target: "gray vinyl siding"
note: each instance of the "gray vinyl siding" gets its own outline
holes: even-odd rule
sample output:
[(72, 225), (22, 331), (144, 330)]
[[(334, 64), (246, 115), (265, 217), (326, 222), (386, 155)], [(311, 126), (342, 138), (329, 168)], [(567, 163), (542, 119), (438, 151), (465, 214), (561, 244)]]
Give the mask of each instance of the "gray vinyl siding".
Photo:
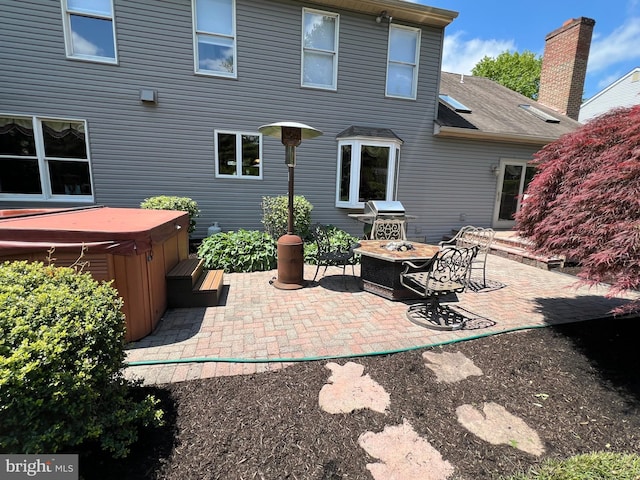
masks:
[[(348, 217), (349, 210), (335, 208), (337, 134), (352, 125), (391, 128), (404, 142), (401, 153), (398, 198), (418, 219), (410, 225), (409, 234), (433, 241), (460, 225), (459, 214), (466, 213), (466, 223), (490, 226), (497, 182), (489, 168), (501, 158), (530, 158), (536, 148), (433, 138), (443, 32), (439, 29), (422, 27), (417, 101), (384, 98), (388, 25), (376, 23), (373, 17), (335, 9), (340, 14), (338, 82), (337, 92), (300, 87), (300, 54), (302, 7), (315, 4), (295, 1), (237, 0), (237, 80), (194, 74), (191, 0), (114, 0), (119, 65), (112, 65), (66, 59), (60, 2), (56, 0), (4, 0), (2, 19), (3, 43), (0, 47), (0, 113), (87, 119), (95, 199), (96, 204), (121, 207), (137, 207), (144, 198), (159, 194), (188, 196), (197, 201), (202, 212), (194, 237), (205, 236), (207, 227), (217, 220), (225, 231), (241, 228), (261, 229), (260, 201), (264, 195), (287, 195), (287, 169), (284, 163), (284, 148), (278, 140), (266, 136), (263, 141), (263, 179), (223, 179), (214, 177), (214, 130), (254, 132), (263, 124), (286, 120), (302, 122), (321, 130), (325, 135), (302, 143), (297, 152), (294, 188), (314, 205), (313, 220), (337, 225), (355, 234), (362, 234), (362, 225)], [(138, 98), (142, 88), (157, 90), (157, 105), (144, 105)], [(0, 201), (0, 207), (37, 206), (33, 201), (26, 205)]]

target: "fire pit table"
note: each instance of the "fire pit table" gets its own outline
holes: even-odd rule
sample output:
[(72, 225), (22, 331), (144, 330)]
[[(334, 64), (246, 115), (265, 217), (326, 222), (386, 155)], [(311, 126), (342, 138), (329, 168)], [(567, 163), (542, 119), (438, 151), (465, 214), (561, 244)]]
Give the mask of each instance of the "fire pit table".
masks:
[(439, 250), (438, 246), (416, 242), (379, 240), (362, 240), (359, 247), (353, 251), (361, 255), (361, 276), (364, 290), (391, 300), (400, 300), (415, 298), (415, 294), (401, 285), (400, 280), (400, 274), (403, 270), (402, 262), (409, 261), (416, 263), (423, 263), (433, 258)]

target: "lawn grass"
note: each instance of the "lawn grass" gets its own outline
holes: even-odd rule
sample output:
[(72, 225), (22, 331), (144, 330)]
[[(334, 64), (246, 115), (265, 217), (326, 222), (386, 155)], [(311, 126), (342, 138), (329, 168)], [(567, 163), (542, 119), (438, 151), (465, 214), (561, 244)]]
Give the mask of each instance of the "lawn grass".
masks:
[(625, 454), (606, 452), (595, 452), (576, 456), (563, 460), (548, 460), (539, 467), (531, 468), (529, 472), (503, 478), (503, 480), (640, 480), (640, 456), (635, 454)]

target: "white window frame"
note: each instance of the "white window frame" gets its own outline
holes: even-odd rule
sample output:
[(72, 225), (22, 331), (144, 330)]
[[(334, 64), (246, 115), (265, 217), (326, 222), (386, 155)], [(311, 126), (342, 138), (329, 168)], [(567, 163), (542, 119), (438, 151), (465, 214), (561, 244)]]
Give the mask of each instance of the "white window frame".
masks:
[[(89, 136), (87, 123), (85, 119), (30, 116), (8, 113), (0, 113), (2, 116), (31, 121), (33, 126), (34, 140), (36, 151), (36, 156), (24, 156), (25, 160), (37, 159), (42, 193), (38, 194), (32, 194), (0, 193), (0, 200), (6, 201), (10, 200), (25, 201), (69, 202), (80, 203), (93, 203), (95, 192), (89, 146)], [(80, 123), (84, 124), (86, 159), (72, 158), (47, 157), (45, 153), (42, 123), (47, 121), (56, 122), (69, 122)], [(68, 194), (69, 195), (53, 194), (49, 173), (48, 161), (57, 161), (88, 163), (89, 177), (92, 195), (88, 195)], [(0, 159), (5, 158), (13, 159), (21, 157), (14, 155), (0, 155)]]
[[(261, 133), (255, 132), (228, 130), (214, 130), (214, 147), (215, 169), (215, 177), (218, 178), (233, 179), (256, 180), (262, 180), (263, 176), (263, 138)], [(236, 136), (236, 175), (225, 174), (220, 172), (218, 136), (219, 134), (234, 135)], [(242, 172), (242, 138), (244, 135), (249, 136), (256, 136), (259, 140), (259, 152), (258, 163), (259, 175), (244, 175)]]
[[(391, 24), (389, 27), (388, 39), (387, 64), (385, 94), (388, 97), (416, 100), (417, 96), (417, 90), (419, 63), (421, 44), (421, 35), (422, 31), (420, 28), (416, 28)], [(415, 57), (413, 62), (408, 62), (391, 59), (392, 41), (392, 30), (403, 30), (415, 33), (416, 38), (415, 53)], [(401, 95), (393, 93), (390, 93), (390, 85), (389, 78), (391, 65), (409, 66), (413, 68), (412, 90), (410, 95)]]
[[(197, 4), (198, 0), (192, 0), (192, 15), (193, 37), (194, 72), (197, 74), (210, 76), (230, 78), (236, 79), (238, 70), (237, 45), (236, 16), (236, 0), (230, 0), (232, 11), (232, 22), (230, 35), (218, 32), (211, 32), (197, 29)], [(226, 72), (214, 70), (208, 70), (200, 68), (199, 64), (200, 60), (199, 57), (198, 36), (204, 36), (212, 38), (217, 38), (231, 40), (233, 45), (233, 72)]]
[[(301, 76), (300, 81), (302, 87), (337, 91), (338, 65), (339, 39), (339, 25), (340, 15), (336, 13), (308, 8), (302, 8), (302, 24), (301, 47)], [(305, 19), (307, 14), (320, 15), (335, 18), (334, 45), (334, 50), (322, 50), (309, 47), (305, 47)], [(332, 82), (330, 85), (305, 82), (304, 70), (305, 60), (305, 55), (307, 52), (312, 53), (318, 53), (332, 56)]]
[[(336, 207), (343, 208), (364, 208), (365, 202), (359, 200), (359, 196), (361, 167), (361, 152), (363, 146), (389, 147), (389, 151), (388, 168), (385, 201), (391, 201), (396, 200), (397, 192), (398, 173), (400, 158), (401, 146), (402, 142), (398, 139), (397, 140), (385, 138), (363, 137), (345, 137), (338, 140), (336, 187)], [(342, 147), (347, 145), (351, 146), (352, 155), (350, 168), (349, 199), (346, 201), (340, 199), (342, 162)]]
[[(108, 15), (96, 12), (91, 12), (71, 9), (68, 5), (68, 0), (61, 0), (62, 9), (66, 57), (72, 59), (111, 64), (118, 64), (118, 53), (116, 32), (114, 3), (113, 0), (109, 0), (111, 5), (111, 15)], [(71, 17), (72, 15), (111, 21), (113, 39), (114, 57), (109, 57), (76, 53), (74, 52), (73, 39), (73, 34), (71, 26)], [(90, 0), (86, 1), (90, 4)]]

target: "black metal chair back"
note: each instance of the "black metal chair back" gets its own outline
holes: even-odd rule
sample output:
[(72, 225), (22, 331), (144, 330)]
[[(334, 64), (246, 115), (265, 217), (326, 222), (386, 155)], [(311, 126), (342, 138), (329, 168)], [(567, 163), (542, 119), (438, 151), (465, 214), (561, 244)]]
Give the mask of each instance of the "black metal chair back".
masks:
[(407, 315), (412, 322), (420, 325), (443, 330), (453, 330), (461, 328), (466, 320), (464, 316), (454, 312), (439, 303), (439, 296), (463, 292), (469, 283), (472, 263), (474, 258), (477, 254), (479, 247), (475, 246), (467, 248), (450, 247), (438, 252), (432, 260), (421, 265), (417, 265), (410, 262), (403, 262), (405, 268), (400, 277), (400, 282), (408, 289), (425, 298), (424, 303), (410, 306)]
[(371, 240), (406, 240), (406, 221), (402, 219), (377, 219), (374, 220), (371, 232)]
[(482, 287), (486, 287), (486, 266), (487, 256), (490, 251), (495, 234), (494, 230), (490, 228), (486, 228), (471, 226), (466, 226), (459, 230), (455, 237), (448, 241), (439, 242), (441, 249), (450, 248), (451, 246), (462, 247), (467, 247), (478, 246), (478, 252), (471, 266), (471, 270), (482, 270)]
[(343, 271), (343, 276), (345, 273), (346, 265), (352, 265), (352, 271), (355, 276), (354, 263), (354, 246), (347, 247), (345, 246), (335, 246), (331, 244), (331, 237), (326, 225), (318, 224), (314, 224), (311, 228), (311, 232), (317, 247), (316, 261), (317, 267), (313, 280), (317, 277), (320, 267), (324, 266), (324, 273), (328, 266), (341, 266)]
[(470, 276), (472, 262), (478, 251), (478, 246), (465, 248), (448, 248), (438, 254), (426, 279), (425, 289), (427, 294), (430, 292), (437, 293), (462, 293), (468, 284)]

